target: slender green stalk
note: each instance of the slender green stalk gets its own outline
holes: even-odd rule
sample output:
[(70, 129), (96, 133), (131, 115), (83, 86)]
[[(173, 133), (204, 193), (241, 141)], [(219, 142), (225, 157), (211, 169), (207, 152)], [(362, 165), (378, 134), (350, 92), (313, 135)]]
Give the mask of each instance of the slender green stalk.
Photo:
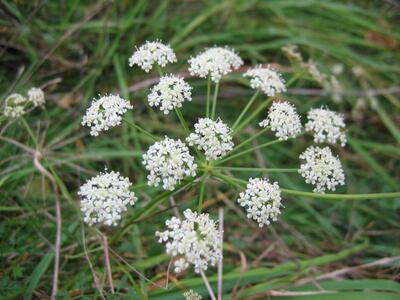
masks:
[(190, 131), (186, 122), (186, 121), (183, 116), (179, 108), (177, 107), (175, 107), (175, 111), (181, 124), (181, 125), (183, 128), (186, 135), (189, 135)]
[(211, 85), (211, 77), (212, 76), (208, 75), (207, 84), (207, 91), (206, 108), (206, 117), (209, 118), (210, 114), (210, 101)]
[(158, 64), (156, 64), (156, 68), (158, 73), (160, 77), (163, 77), (163, 72), (161, 68)]
[(312, 198), (316, 198), (324, 200), (362, 200), (375, 199), (396, 198), (400, 198), (400, 192), (379, 193), (363, 194), (324, 194), (308, 192), (292, 190), (290, 189), (282, 189), (281, 190), (284, 194), (291, 195), (308, 197)]
[(138, 131), (151, 138), (152, 140), (156, 141), (159, 139), (153, 135), (146, 130), (142, 128), (134, 123), (131, 122), (125, 118), (124, 117), (124, 121), (127, 123), (131, 126), (138, 130)]
[(211, 115), (211, 119), (214, 119), (215, 117), (216, 107), (218, 95), (219, 87), (219, 81), (218, 81), (215, 86), (213, 101)]
[(236, 120), (232, 127), (232, 129), (234, 132), (236, 128), (246, 113), (253, 103), (257, 97), (260, 91), (258, 88), (257, 90), (249, 101), (245, 107), (242, 111), (238, 118)]
[(203, 208), (203, 204), (205, 193), (206, 186), (207, 180), (209, 176), (208, 175), (204, 175), (201, 182), (200, 189), (199, 199), (198, 206), (198, 213), (202, 213), (201, 212)]
[(256, 138), (264, 133), (270, 129), (271, 128), (267, 127), (259, 131), (254, 135), (251, 136), (247, 139), (238, 145), (233, 148), (231, 152), (236, 152), (236, 151), (244, 146), (255, 139)]
[(20, 119), (23, 125), (26, 129), (29, 135), (32, 139), (34, 143), (35, 147), (38, 147), (38, 141), (35, 135), (26, 121), (23, 117), (20, 117)]
[(298, 169), (292, 168), (267, 168), (247, 167), (225, 167), (223, 166), (219, 167), (217, 166), (213, 168), (217, 170), (226, 170), (242, 172), (253, 172), (251, 171), (260, 172), (275, 172), (290, 173), (294, 173), (298, 172)]

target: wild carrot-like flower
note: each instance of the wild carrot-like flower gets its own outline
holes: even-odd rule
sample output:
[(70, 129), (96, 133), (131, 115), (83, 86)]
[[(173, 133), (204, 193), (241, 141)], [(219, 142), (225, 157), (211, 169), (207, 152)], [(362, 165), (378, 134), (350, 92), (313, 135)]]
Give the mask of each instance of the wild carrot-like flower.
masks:
[(207, 160), (215, 160), (220, 158), (226, 155), (232, 149), (234, 145), (232, 141), (231, 131), (229, 127), (224, 123), (220, 120), (214, 121), (208, 118), (200, 118), (194, 126), (195, 128), (195, 132), (190, 134), (186, 139), (187, 143), (191, 146), (195, 146), (199, 149), (204, 151)]
[(28, 99), (28, 101), (34, 105), (34, 107), (41, 106), (45, 104), (45, 98), (44, 93), (42, 89), (33, 87), (34, 88), (29, 89), (27, 93)]
[(4, 110), (3, 112), (4, 116), (11, 118), (17, 118), (25, 114), (26, 113), (25, 109), (25, 105), (27, 101), (27, 99), (20, 94), (15, 93), (8, 96), (5, 101), (5, 105)]
[(305, 126), (306, 131), (310, 131), (314, 133), (314, 141), (317, 143), (321, 143), (325, 142), (332, 143), (336, 143), (338, 140), (343, 148), (346, 144), (347, 140), (345, 133), (345, 125), (343, 115), (325, 108), (320, 108), (318, 109), (311, 109), (307, 115), (308, 121)]
[(194, 162), (194, 157), (190, 155), (188, 147), (180, 140), (174, 140), (166, 137), (161, 141), (154, 143), (143, 156), (143, 164), (149, 172), (147, 177), (149, 186), (157, 186), (161, 184), (165, 190), (173, 190), (178, 183), (187, 176), (195, 176), (196, 172), (197, 166)]
[(134, 107), (126, 100), (125, 100), (118, 95), (106, 95), (101, 97), (98, 99), (94, 99), (91, 105), (87, 111), (82, 121), (82, 125), (86, 125), (91, 128), (90, 133), (93, 136), (98, 136), (99, 132), (108, 130), (113, 127), (117, 126), (121, 123), (122, 119), (122, 115), (126, 113), (128, 110)]
[(192, 90), (191, 86), (187, 83), (181, 78), (172, 75), (168, 75), (161, 78), (159, 83), (154, 86), (148, 96), (148, 101), (150, 106), (159, 106), (160, 110), (167, 114), (172, 110), (177, 107), (181, 107), (183, 102), (192, 100), (191, 90)]
[(277, 71), (269, 67), (265, 68), (258, 66), (249, 70), (242, 76), (246, 77), (250, 77), (250, 86), (254, 89), (260, 89), (268, 96), (274, 96), (277, 94), (282, 93), (286, 91), (285, 83), (280, 73)]
[(271, 183), (265, 178), (250, 178), (245, 191), (240, 193), (238, 201), (239, 204), (246, 209), (248, 218), (255, 220), (259, 224), (259, 228), (265, 225), (269, 225), (271, 221), (276, 221), (277, 217), (280, 213), (281, 201), (281, 192), (277, 182)]
[(81, 186), (78, 195), (82, 197), (80, 205), (84, 216), (84, 221), (90, 225), (97, 224), (97, 223), (107, 225), (107, 226), (116, 225), (121, 218), (122, 213), (127, 210), (128, 205), (134, 205), (137, 200), (134, 193), (130, 191), (131, 184), (128, 178), (121, 176), (119, 172), (110, 171), (102, 173), (88, 180), (85, 184)]
[(173, 63), (177, 61), (176, 55), (173, 50), (169, 45), (166, 45), (159, 41), (146, 41), (146, 43), (138, 48), (132, 55), (129, 59), (129, 66), (131, 67), (136, 64), (146, 72), (149, 72), (152, 68), (154, 64), (158, 64), (161, 67), (165, 67), (169, 63)]
[(183, 297), (184, 296), (186, 300), (200, 300), (202, 299), (201, 295), (196, 292), (195, 291), (191, 289), (191, 290), (186, 291), (183, 293)]
[(155, 232), (158, 238), (160, 243), (165, 243), (167, 254), (180, 259), (175, 261), (175, 272), (180, 272), (186, 269), (192, 264), (196, 273), (207, 270), (209, 265), (214, 266), (222, 257), (222, 250), (220, 247), (220, 234), (217, 228), (216, 222), (211, 219), (208, 214), (199, 214), (188, 209), (184, 211), (184, 220), (173, 217), (165, 222), (167, 230), (162, 232)]
[(306, 182), (315, 186), (314, 192), (324, 193), (327, 190), (335, 191), (337, 185), (344, 185), (345, 181), (345, 177), (340, 160), (332, 154), (331, 149), (327, 147), (322, 148), (310, 146), (300, 155), (300, 159), (305, 161), (300, 166), (299, 172)]
[(240, 67), (243, 63), (242, 59), (236, 54), (234, 50), (227, 47), (215, 47), (207, 49), (196, 56), (189, 59), (189, 71), (191, 75), (200, 77), (205, 78), (210, 75), (212, 81), (217, 82), (221, 79), (222, 76), (230, 73), (234, 70)]
[(281, 140), (286, 140), (291, 137), (295, 136), (301, 132), (302, 128), (300, 117), (297, 113), (295, 108), (291, 103), (284, 101), (286, 102), (275, 102), (272, 104), (266, 119), (259, 123), (260, 127), (265, 127), (270, 126), (272, 131), (274, 131), (276, 136)]

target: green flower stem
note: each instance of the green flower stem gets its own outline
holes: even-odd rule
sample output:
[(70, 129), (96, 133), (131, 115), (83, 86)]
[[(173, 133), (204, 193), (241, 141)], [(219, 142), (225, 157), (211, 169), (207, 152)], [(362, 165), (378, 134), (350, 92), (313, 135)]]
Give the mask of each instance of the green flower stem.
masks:
[(206, 108), (206, 117), (209, 118), (210, 114), (210, 101), (211, 85), (211, 77), (212, 76), (208, 75), (207, 84), (207, 91)]
[(131, 126), (138, 130), (140, 132), (152, 139), (152, 140), (157, 141), (158, 139), (158, 138), (150, 133), (146, 130), (135, 124), (136, 123), (131, 122), (125, 118), (122, 119)]
[(233, 148), (231, 152), (236, 152), (236, 151), (244, 146), (255, 139), (256, 138), (264, 133), (270, 129), (271, 128), (267, 127), (259, 131), (254, 135), (251, 136), (247, 139), (238, 145)]
[(183, 116), (182, 113), (178, 107), (175, 107), (175, 111), (181, 124), (181, 125), (183, 128), (186, 135), (189, 135), (190, 131), (186, 122), (186, 121)]
[(263, 101), (253, 113), (240, 124), (239, 124), (233, 132), (233, 136), (237, 134), (241, 129), (249, 123), (263, 110), (271, 103), (274, 98), (272, 96), (265, 101)]
[(222, 174), (222, 173), (214, 171), (213, 174), (215, 177), (220, 179), (226, 183), (232, 185), (241, 189), (245, 186), (247, 182), (244, 181), (237, 178), (236, 178)]
[(298, 171), (298, 169), (292, 168), (267, 168), (247, 167), (226, 167), (220, 166), (222, 167), (215, 166), (217, 167), (213, 167), (217, 170), (226, 170), (242, 172), (273, 172), (292, 173), (297, 173)]
[(219, 88), (219, 81), (218, 81), (215, 86), (213, 101), (211, 115), (211, 119), (213, 119), (214, 121), (215, 116), (217, 100)]
[(39, 145), (36, 137), (32, 130), (26, 121), (23, 117), (20, 117), (20, 119), (23, 125), (26, 129), (29, 135), (32, 139), (36, 148), (39, 146), (37, 145)]
[(200, 187), (199, 201), (198, 204), (198, 213), (202, 213), (201, 212), (203, 208), (203, 204), (205, 193), (206, 186), (207, 180), (209, 176), (206, 174), (205, 174), (202, 179)]
[(257, 97), (260, 91), (258, 88), (257, 90), (252, 97), (245, 107), (242, 111), (238, 118), (236, 120), (232, 127), (232, 129), (234, 132), (236, 128), (242, 119)]
[(163, 77), (163, 72), (161, 68), (158, 64), (156, 64), (156, 68), (158, 73), (160, 77)]
[(289, 195), (301, 196), (320, 199), (325, 200), (362, 200), (375, 199), (396, 198), (400, 198), (400, 192), (379, 193), (363, 194), (324, 194), (308, 192), (292, 190), (288, 189), (281, 188), (282, 193)]

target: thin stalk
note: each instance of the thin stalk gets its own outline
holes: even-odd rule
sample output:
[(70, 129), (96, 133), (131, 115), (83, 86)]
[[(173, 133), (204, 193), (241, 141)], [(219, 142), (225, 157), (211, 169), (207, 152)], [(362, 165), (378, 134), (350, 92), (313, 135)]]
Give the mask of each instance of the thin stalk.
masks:
[(247, 139), (238, 145), (233, 148), (231, 152), (231, 153), (236, 151), (252, 141), (256, 138), (264, 133), (270, 129), (271, 128), (267, 127), (259, 131), (254, 135), (251, 136)]
[(237, 127), (233, 132), (233, 136), (237, 134), (241, 129), (249, 123), (264, 109), (271, 103), (274, 98), (272, 97), (269, 98), (258, 106), (256, 110), (247, 118), (240, 124)]
[(177, 107), (175, 107), (175, 111), (181, 124), (181, 125), (183, 128), (186, 135), (189, 135), (190, 131), (186, 122), (186, 121), (183, 116), (179, 108)]
[(324, 194), (308, 192), (292, 190), (290, 189), (286, 189), (282, 188), (281, 191), (285, 194), (290, 195), (303, 196), (312, 198), (316, 198), (326, 200), (365, 200), (374, 199), (395, 198), (400, 197), (400, 192), (379, 193), (363, 194)]
[(163, 77), (163, 72), (161, 68), (158, 64), (156, 64), (156, 68), (158, 73), (160, 77)]
[[(223, 289), (222, 291), (223, 283), (223, 253), (218, 263), (218, 284), (217, 282), (218, 288), (218, 292), (217, 296), (218, 300), (222, 300), (222, 295)], [(220, 246), (222, 252), (223, 246), (223, 237), (224, 229), (223, 231), (224, 225), (224, 210), (222, 206), (220, 209), (219, 207), (219, 226), (220, 242)]]
[(204, 283), (207, 289), (212, 300), (217, 300), (212, 289), (208, 280), (206, 276), (202, 270), (200, 273)]
[(208, 75), (207, 86), (207, 91), (206, 108), (206, 117), (209, 118), (210, 114), (210, 101), (211, 85), (211, 77), (212, 76)]
[(242, 172), (248, 172), (246, 171), (253, 172), (251, 171), (260, 172), (272, 172), (293, 173), (297, 173), (298, 171), (298, 169), (292, 168), (267, 168), (247, 167), (228, 167), (220, 166), (222, 167), (215, 166), (217, 167), (213, 167), (217, 170), (226, 170)]
[(23, 125), (26, 129), (29, 135), (32, 139), (35, 145), (35, 147), (38, 147), (38, 143), (37, 139), (35, 135), (26, 121), (22, 116), (20, 119)]
[(213, 172), (213, 175), (216, 177), (229, 184), (231, 184), (241, 189), (247, 182), (244, 181), (230, 176), (228, 176), (224, 174), (217, 172)]
[(213, 101), (211, 115), (211, 119), (214, 119), (215, 117), (216, 107), (218, 94), (219, 88), (219, 81), (218, 81), (215, 86)]
[(131, 122), (125, 118), (124, 117), (124, 121), (127, 123), (131, 126), (138, 130), (140, 132), (144, 134), (153, 140), (156, 141), (159, 139), (153, 135), (146, 130), (142, 128), (134, 123)]
[(105, 261), (106, 269), (108, 280), (110, 287), (111, 291), (113, 294), (115, 293), (112, 275), (111, 264), (110, 262), (109, 249), (107, 236), (104, 234), (102, 234), (103, 242), (104, 257)]
[(203, 204), (205, 193), (206, 184), (208, 177), (208, 175), (204, 175), (202, 181), (201, 180), (200, 190), (198, 206), (198, 213), (202, 213), (201, 212), (203, 208)]
[(236, 128), (242, 119), (257, 97), (260, 91), (258, 88), (257, 90), (252, 97), (245, 107), (242, 111), (238, 118), (236, 120), (232, 127), (232, 129), (234, 132)]

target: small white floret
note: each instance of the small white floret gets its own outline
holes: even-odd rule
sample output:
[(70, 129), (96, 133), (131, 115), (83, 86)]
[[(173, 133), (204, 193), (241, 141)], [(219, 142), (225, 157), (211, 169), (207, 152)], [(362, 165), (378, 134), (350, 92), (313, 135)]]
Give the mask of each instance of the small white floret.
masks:
[(29, 89), (27, 93), (28, 97), (28, 101), (32, 103), (35, 107), (39, 106), (43, 106), (45, 103), (45, 98), (44, 93), (42, 89), (33, 87), (34, 88)]
[(280, 93), (286, 92), (285, 82), (280, 73), (277, 71), (269, 67), (265, 68), (258, 66), (249, 70), (242, 76), (250, 78), (250, 86), (254, 89), (260, 89), (268, 96), (274, 96)]

